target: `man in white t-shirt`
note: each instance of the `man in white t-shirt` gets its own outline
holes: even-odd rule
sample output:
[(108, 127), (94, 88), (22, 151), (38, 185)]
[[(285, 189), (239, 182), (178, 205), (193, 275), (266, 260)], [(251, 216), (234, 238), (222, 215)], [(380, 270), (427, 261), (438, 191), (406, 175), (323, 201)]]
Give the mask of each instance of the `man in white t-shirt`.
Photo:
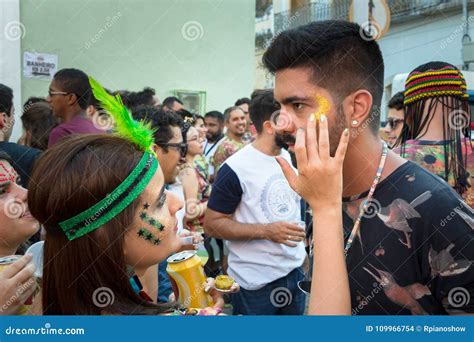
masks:
[(289, 186), (274, 156), (282, 156), (290, 161), (288, 152), (282, 149), (283, 144), (278, 137), (270, 120), (273, 113), (279, 109), (274, 99), (272, 90), (257, 90), (252, 95), (250, 106), (250, 115), (257, 131), (257, 139), (227, 159), (218, 172), (208, 204), (204, 225), (206, 234), (229, 241), (228, 274), (240, 284), (241, 292), (232, 295), (234, 314), (255, 315), (298, 315), (304, 312), (305, 299), (297, 284), (304, 276), (301, 267), (306, 256), (303, 241), (306, 232), (295, 224), (301, 220), (300, 198)]

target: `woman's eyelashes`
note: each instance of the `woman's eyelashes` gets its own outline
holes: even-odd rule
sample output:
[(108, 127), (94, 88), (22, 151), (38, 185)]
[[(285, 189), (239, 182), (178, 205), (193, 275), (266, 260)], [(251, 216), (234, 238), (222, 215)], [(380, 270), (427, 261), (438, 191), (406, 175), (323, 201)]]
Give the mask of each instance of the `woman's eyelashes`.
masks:
[(163, 207), (166, 201), (167, 196), (165, 192), (164, 191), (158, 200), (157, 205), (157, 206), (160, 210)]
[(0, 196), (2, 196), (8, 193), (10, 188), (10, 183), (8, 182), (9, 183), (4, 183), (0, 185)]

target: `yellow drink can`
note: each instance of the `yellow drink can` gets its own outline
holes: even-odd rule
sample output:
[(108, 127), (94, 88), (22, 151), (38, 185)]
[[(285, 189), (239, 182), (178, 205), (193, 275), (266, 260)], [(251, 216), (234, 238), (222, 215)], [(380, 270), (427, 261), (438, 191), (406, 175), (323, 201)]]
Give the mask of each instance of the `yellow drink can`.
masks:
[(206, 278), (202, 264), (201, 259), (196, 255), (196, 251), (192, 251), (183, 251), (170, 256), (167, 260), (168, 264), (167, 268), (167, 272), (170, 278), (173, 289), (178, 302), (188, 308), (203, 308), (211, 306), (214, 304), (211, 298), (204, 290)]

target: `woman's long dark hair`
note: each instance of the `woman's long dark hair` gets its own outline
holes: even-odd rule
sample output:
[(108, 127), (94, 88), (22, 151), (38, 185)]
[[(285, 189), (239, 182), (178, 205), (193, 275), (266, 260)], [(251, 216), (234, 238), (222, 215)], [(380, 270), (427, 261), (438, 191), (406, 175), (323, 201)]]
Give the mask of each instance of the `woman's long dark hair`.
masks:
[[(129, 175), (143, 155), (133, 144), (119, 137), (104, 135), (81, 135), (66, 139), (46, 151), (36, 163), (30, 182), (28, 197), (29, 208), (33, 216), (39, 220), (46, 230), (43, 279), (43, 314), (48, 315), (99, 315), (103, 313), (118, 314), (158, 314), (168, 311), (171, 306), (157, 305), (144, 301), (132, 288), (124, 255), (124, 237), (134, 219), (140, 197), (108, 223), (82, 237), (69, 241), (58, 225), (58, 223), (74, 216), (95, 204), (116, 188)], [(109, 305), (102, 308), (100, 296), (108, 296)]]
[[(445, 95), (436, 97), (426, 97), (412, 103), (405, 105), (404, 124), (401, 134), (396, 143), (396, 146), (400, 146), (401, 156), (405, 155), (406, 142), (409, 140), (418, 140), (422, 139), (429, 129), (430, 125), (439, 106), (442, 106), (443, 132), (443, 140), (445, 167), (445, 172), (444, 177), (447, 182), (450, 175), (454, 177), (454, 188), (459, 194), (463, 194), (470, 186), (468, 181), (469, 177), (467, 170), (467, 163), (468, 143), (470, 146), (470, 137), (471, 133), (470, 124), (470, 108), (468, 100), (453, 96)], [(451, 64), (440, 62), (433, 62), (422, 65), (413, 71), (424, 72), (433, 69), (438, 69)]]

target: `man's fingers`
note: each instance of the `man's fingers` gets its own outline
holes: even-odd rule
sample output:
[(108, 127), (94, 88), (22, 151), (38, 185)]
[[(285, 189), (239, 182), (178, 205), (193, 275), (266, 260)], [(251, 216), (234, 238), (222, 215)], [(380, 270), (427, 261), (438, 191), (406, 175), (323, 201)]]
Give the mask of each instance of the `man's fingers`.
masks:
[(316, 129), (316, 125), (315, 116), (314, 114), (310, 114), (307, 125), (306, 140), (307, 156), (308, 160), (315, 160), (319, 161), (318, 148)]
[(230, 289), (231, 294), (232, 293), (236, 293), (240, 291), (240, 285), (236, 282), (234, 282)]
[(291, 188), (295, 191), (297, 191), (296, 187), (297, 185), (297, 175), (293, 169), (285, 159), (281, 157), (276, 157), (276, 159), (280, 166)]
[(28, 254), (29, 255), (25, 255), (18, 260), (13, 263), (6, 268), (4, 270), (1, 274), (2, 274), (3, 278), (9, 279), (14, 277), (16, 275), (23, 269), (24, 269), (27, 264), (32, 260), (32, 255)]
[(349, 141), (349, 130), (346, 128), (343, 132), (335, 155), (335, 159), (342, 163), (344, 159), (347, 149)]
[(328, 121), (326, 115), (321, 115), (320, 119), (319, 130), (319, 156), (322, 161), (327, 160), (329, 159), (330, 155), (329, 137), (328, 128)]
[(290, 242), (286, 240), (282, 242), (284, 245), (291, 247), (296, 247), (297, 245), (297, 244)]
[(296, 227), (288, 227), (288, 230), (286, 231), (288, 235), (292, 235), (302, 237), (306, 237), (306, 232), (300, 228)]
[(302, 128), (298, 128), (296, 134), (296, 139), (294, 149), (298, 167), (299, 169), (302, 167), (306, 167), (308, 160), (306, 145), (306, 141), (304, 129)]
[(297, 236), (293, 235), (292, 234), (288, 240), (291, 241), (295, 242), (299, 242), (303, 241), (305, 237)]

